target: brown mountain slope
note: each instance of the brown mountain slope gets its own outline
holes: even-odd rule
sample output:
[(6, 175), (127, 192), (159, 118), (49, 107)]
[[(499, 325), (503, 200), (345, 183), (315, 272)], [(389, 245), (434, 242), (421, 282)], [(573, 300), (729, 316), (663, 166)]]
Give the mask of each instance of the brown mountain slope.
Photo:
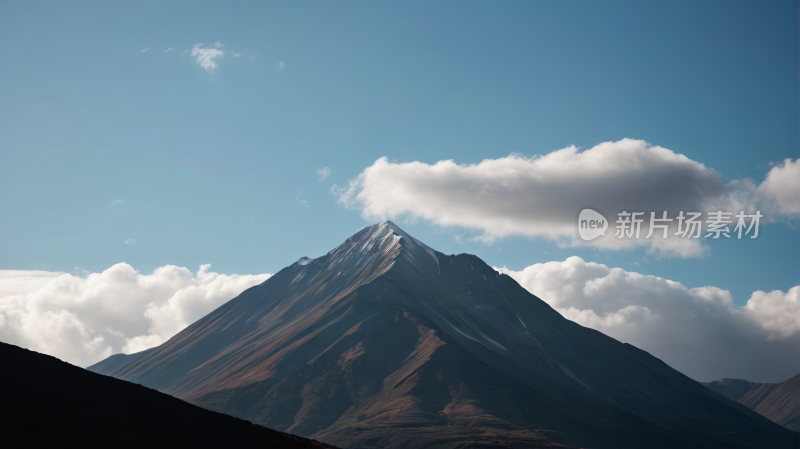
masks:
[(704, 384), (708, 387), (752, 409), (771, 420), (796, 432), (800, 432), (800, 374), (781, 383), (754, 383), (736, 379), (725, 379)]
[(3, 408), (3, 417), (0, 421), (0, 446), (9, 448), (24, 447), (72, 447), (163, 448), (190, 447), (294, 448), (332, 448), (327, 445), (299, 437), (261, 427), (240, 419), (203, 409), (154, 390), (128, 382), (93, 373), (52, 357), (0, 342), (0, 358), (4, 366), (0, 370), (0, 402)]
[[(531, 430), (544, 427), (524, 418), (538, 408), (543, 409), (541, 402), (526, 402), (535, 399), (522, 383), (498, 374), (468, 355), (449, 339), (439, 333), (425, 320), (402, 308), (391, 308), (380, 311), (358, 323), (322, 353), (284, 379), (250, 404), (248, 415), (255, 417), (255, 421), (327, 441), (336, 441), (347, 447), (422, 447), (435, 444), (439, 447), (565, 447), (548, 440), (546, 432)], [(232, 396), (242, 398), (234, 390), (207, 395), (196, 402), (200, 405), (215, 409), (227, 409), (226, 400)]]
[(346, 447), (525, 447), (560, 444), (601, 448), (795, 448), (798, 435), (699, 385), (645, 352), (567, 320), (508, 276), (501, 275), (473, 255), (445, 255), (429, 248), (389, 222), (367, 227), (327, 254), (317, 259), (304, 258), (259, 285), (246, 291), (158, 347), (130, 356), (116, 355), (89, 369), (166, 391), (197, 404), (279, 429), (295, 432)]

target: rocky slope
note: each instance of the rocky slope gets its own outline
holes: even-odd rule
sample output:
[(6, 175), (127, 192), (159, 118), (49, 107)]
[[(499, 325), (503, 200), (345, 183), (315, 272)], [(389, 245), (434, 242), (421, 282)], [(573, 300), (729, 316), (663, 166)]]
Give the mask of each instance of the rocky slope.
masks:
[(0, 373), (0, 402), (3, 408), (3, 417), (0, 421), (0, 446), (10, 448), (26, 447), (49, 448), (77, 447), (154, 448), (196, 447), (287, 448), (333, 448), (321, 443), (261, 427), (240, 419), (200, 408), (143, 386), (93, 373), (51, 357), (0, 342), (0, 359), (4, 363)]
[(246, 291), (159, 346), (135, 355), (117, 355), (89, 368), (95, 371), (150, 386), (210, 409), (235, 415), (270, 427), (309, 436), (344, 447), (557, 447), (561, 445), (604, 448), (796, 447), (798, 435), (772, 423), (756, 413), (705, 388), (645, 352), (567, 320), (507, 276), (500, 274), (473, 255), (445, 255), (429, 248), (389, 222), (367, 227), (327, 254), (317, 259), (303, 258), (261, 284)]
[(723, 395), (744, 405), (771, 420), (796, 432), (800, 432), (800, 374), (781, 383), (754, 383), (738, 379), (725, 379), (703, 384), (709, 388)]

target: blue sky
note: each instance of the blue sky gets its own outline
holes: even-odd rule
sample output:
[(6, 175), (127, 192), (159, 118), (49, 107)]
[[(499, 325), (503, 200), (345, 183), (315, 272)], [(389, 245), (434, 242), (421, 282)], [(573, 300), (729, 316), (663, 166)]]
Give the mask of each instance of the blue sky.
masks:
[[(398, 162), (453, 160), (462, 165), (519, 154), (529, 157), (575, 145), (583, 149), (625, 138), (640, 139), (684, 155), (716, 171), (724, 182), (747, 177), (761, 183), (774, 162), (798, 158), (798, 35), (796, 2), (484, 2), (210, 3), (190, 2), (0, 3), (0, 36), (5, 48), (0, 82), (0, 269), (99, 272), (123, 260), (144, 273), (169, 263), (194, 270), (207, 262), (219, 273), (273, 273), (302, 256), (320, 256), (371, 221), (338, 202), (330, 187), (345, 185), (382, 156)], [(678, 281), (691, 288), (711, 285), (731, 291), (739, 306), (756, 290), (786, 290), (798, 284), (798, 232), (784, 222), (763, 225), (758, 240), (713, 242), (705, 258), (656, 257), (642, 248), (623, 251), (562, 247), (550, 239), (513, 236), (487, 244), (457, 237), (467, 230), (402, 219), (395, 220), (406, 231), (444, 253), (475, 253), (491, 265), (518, 270), (535, 263), (564, 260), (570, 256)], [(218, 41), (224, 54), (213, 71), (204, 70), (189, 52), (199, 42), (209, 49)], [(320, 182), (316, 171), (326, 166), (331, 174)]]

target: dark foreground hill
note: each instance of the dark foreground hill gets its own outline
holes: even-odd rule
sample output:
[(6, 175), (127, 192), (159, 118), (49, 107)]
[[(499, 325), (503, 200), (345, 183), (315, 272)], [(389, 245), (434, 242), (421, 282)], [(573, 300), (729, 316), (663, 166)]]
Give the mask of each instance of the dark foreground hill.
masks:
[(445, 255), (428, 247), (389, 222), (367, 227), (327, 254), (316, 259), (303, 258), (215, 310), (158, 347), (132, 355), (116, 355), (88, 369), (159, 389), (204, 407), (247, 419), (257, 423), (349, 448), (381, 448), (556, 447), (560, 444), (588, 448), (775, 448), (796, 449), (799, 435), (700, 385), (644, 351), (569, 321), (507, 276), (500, 274), (473, 255)]
[(796, 432), (800, 432), (800, 374), (780, 383), (755, 383), (737, 379), (725, 379), (702, 384), (713, 390), (752, 409), (767, 418)]
[(0, 447), (9, 448), (27, 447), (50, 448), (76, 447), (95, 448), (167, 448), (190, 447), (221, 448), (225, 447), (250, 448), (332, 448), (314, 441), (265, 428), (240, 419), (200, 408), (165, 394), (140, 385), (96, 374), (45, 355), (0, 342), (0, 404), (2, 411), (0, 422)]

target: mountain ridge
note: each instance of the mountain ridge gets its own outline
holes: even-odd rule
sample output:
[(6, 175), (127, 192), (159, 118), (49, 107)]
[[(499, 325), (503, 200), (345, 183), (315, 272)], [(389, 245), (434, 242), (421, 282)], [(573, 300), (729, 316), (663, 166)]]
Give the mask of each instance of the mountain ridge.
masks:
[(771, 420), (795, 432), (800, 432), (800, 374), (779, 383), (756, 383), (738, 379), (725, 379), (701, 384), (753, 410)]

